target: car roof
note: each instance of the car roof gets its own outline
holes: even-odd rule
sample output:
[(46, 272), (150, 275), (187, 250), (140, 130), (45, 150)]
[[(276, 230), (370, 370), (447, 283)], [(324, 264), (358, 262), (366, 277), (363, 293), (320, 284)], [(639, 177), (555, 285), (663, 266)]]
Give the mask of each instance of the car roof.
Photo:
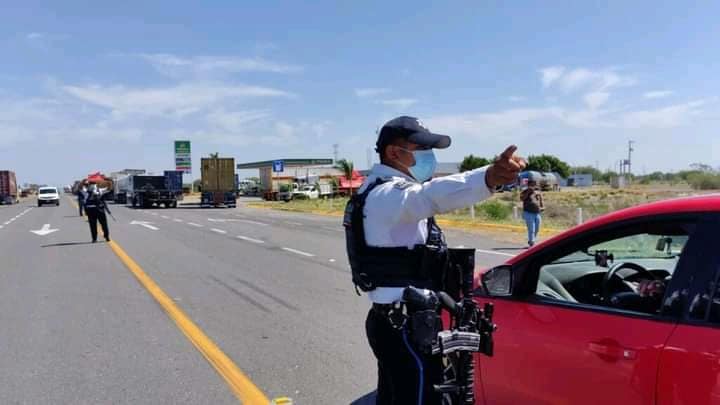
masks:
[(605, 225), (637, 218), (671, 214), (710, 212), (720, 213), (720, 193), (701, 195), (664, 200), (640, 205), (616, 211), (609, 213), (572, 228), (539, 244), (508, 260), (507, 264), (514, 264), (542, 249), (566, 239)]

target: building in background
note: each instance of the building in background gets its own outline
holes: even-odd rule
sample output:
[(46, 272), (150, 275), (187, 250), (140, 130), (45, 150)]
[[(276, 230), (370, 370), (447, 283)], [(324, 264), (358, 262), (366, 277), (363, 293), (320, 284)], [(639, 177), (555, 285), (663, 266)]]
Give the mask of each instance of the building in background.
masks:
[(591, 187), (593, 184), (593, 179), (592, 174), (573, 174), (568, 177), (567, 182), (567, 187)]

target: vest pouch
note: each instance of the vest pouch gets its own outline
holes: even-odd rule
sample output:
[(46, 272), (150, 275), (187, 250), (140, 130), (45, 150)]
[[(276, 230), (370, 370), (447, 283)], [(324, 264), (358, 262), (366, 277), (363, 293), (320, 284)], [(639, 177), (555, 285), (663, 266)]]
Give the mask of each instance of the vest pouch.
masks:
[(421, 279), (432, 280), (433, 285), (430, 288), (434, 290), (441, 290), (443, 286), (443, 281), (447, 265), (447, 250), (446, 246), (442, 246), (427, 245), (423, 247), (423, 258), (419, 275)]
[(421, 352), (425, 354), (431, 354), (433, 347), (437, 340), (438, 333), (442, 330), (442, 322), (440, 317), (435, 310), (421, 310), (410, 314), (408, 322), (409, 328), (409, 338), (412, 344)]

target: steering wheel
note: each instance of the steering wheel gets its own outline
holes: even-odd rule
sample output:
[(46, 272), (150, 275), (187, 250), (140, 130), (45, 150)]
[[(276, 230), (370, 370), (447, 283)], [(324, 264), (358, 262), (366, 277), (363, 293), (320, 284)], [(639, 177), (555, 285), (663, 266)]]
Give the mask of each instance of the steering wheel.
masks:
[(603, 301), (609, 301), (612, 292), (610, 287), (610, 283), (613, 277), (617, 277), (624, 281), (624, 279), (616, 274), (622, 269), (629, 269), (643, 275), (649, 279), (653, 280), (657, 279), (652, 273), (642, 266), (632, 262), (618, 262), (611, 266), (605, 275), (602, 282), (601, 289)]

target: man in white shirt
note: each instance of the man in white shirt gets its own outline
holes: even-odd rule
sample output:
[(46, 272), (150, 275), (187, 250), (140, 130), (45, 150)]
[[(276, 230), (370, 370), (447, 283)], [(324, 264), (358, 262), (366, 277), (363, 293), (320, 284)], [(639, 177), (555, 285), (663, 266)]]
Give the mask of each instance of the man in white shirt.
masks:
[(509, 146), (492, 165), (458, 174), (431, 179), (436, 167), (436, 161), (432, 150), (450, 147), (451, 137), (432, 133), (415, 118), (404, 116), (388, 121), (380, 131), (376, 145), (381, 163), (374, 166), (364, 184), (348, 205), (345, 220), (348, 254), (356, 287), (366, 292), (373, 304), (366, 321), (366, 331), (370, 345), (378, 361), (377, 404), (440, 404), (441, 398), (433, 389), (433, 384), (439, 383), (442, 373), (441, 357), (423, 353), (414, 346), (404, 321), (394, 310), (402, 300), (404, 289), (409, 286), (433, 290), (439, 288), (443, 261), (447, 259), (447, 248), (442, 232), (433, 219), (434, 215), (466, 207), (490, 197), (495, 189), (516, 180), (519, 173), (525, 166), (524, 160), (514, 155), (516, 146)]

